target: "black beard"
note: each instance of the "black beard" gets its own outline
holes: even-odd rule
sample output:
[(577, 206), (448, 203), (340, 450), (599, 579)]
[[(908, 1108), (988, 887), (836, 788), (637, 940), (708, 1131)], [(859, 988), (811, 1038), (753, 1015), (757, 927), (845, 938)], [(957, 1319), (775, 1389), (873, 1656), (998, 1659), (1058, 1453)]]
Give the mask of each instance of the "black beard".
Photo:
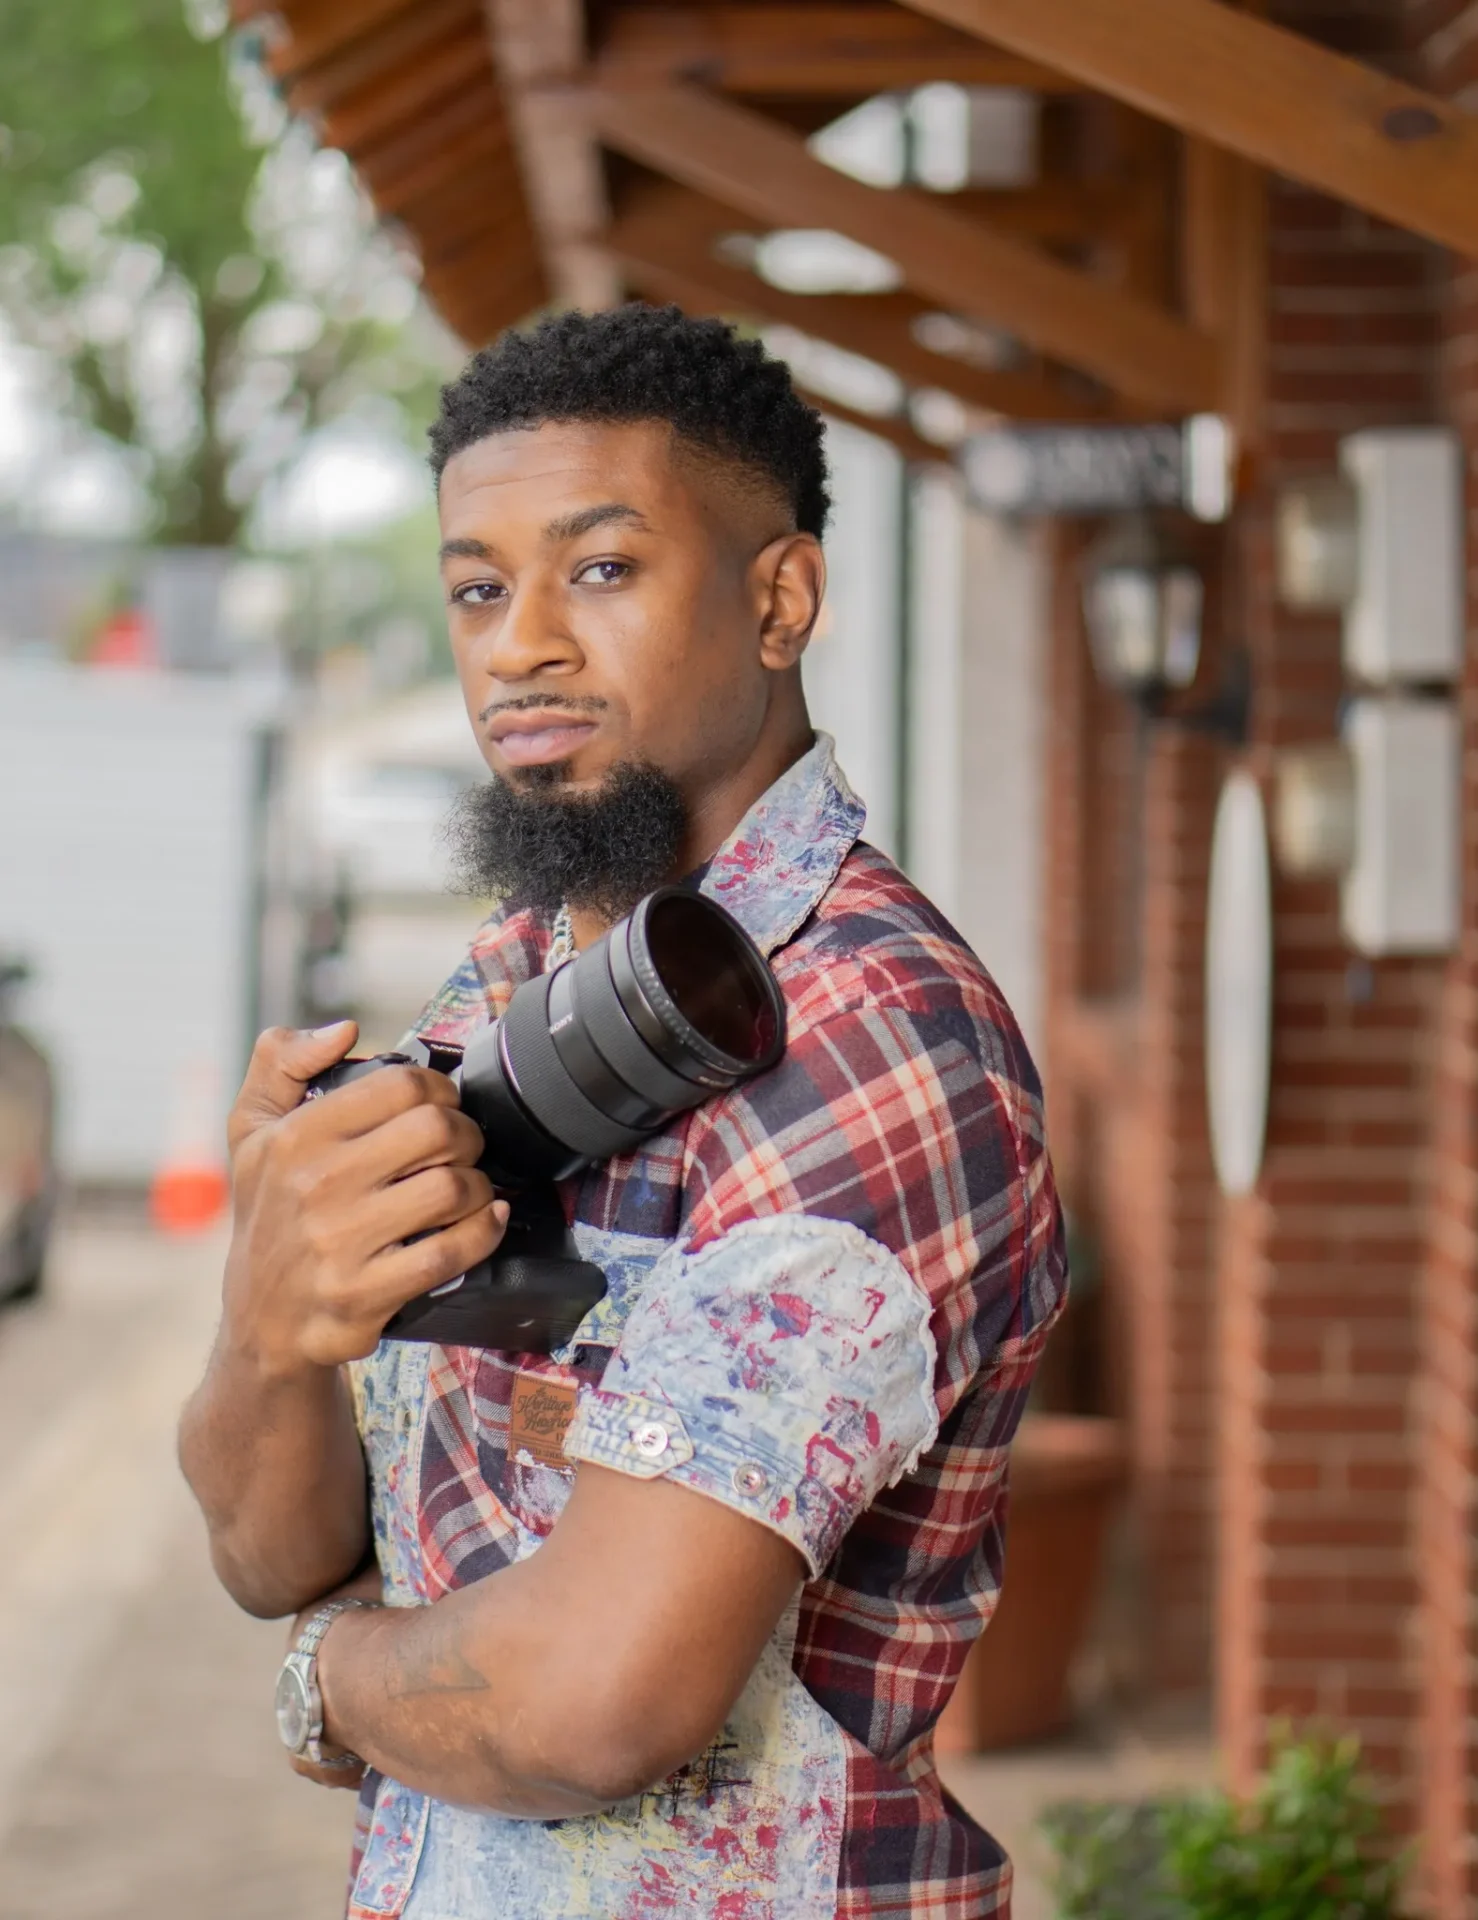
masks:
[(565, 763), (525, 770), (517, 787), (499, 776), (460, 795), (445, 829), (458, 882), (463, 891), (495, 897), (551, 915), (564, 903), (615, 921), (675, 873), (689, 825), (686, 803), (672, 778), (649, 763), (625, 762), (613, 768), (599, 789), (588, 793), (560, 792), (569, 771)]

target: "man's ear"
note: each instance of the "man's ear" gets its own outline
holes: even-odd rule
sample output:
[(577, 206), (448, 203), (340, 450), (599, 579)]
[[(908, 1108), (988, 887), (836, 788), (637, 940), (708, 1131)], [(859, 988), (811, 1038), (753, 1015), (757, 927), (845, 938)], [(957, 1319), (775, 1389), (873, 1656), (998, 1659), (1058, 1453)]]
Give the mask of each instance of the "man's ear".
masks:
[(769, 670), (782, 671), (795, 667), (802, 657), (817, 622), (825, 592), (826, 568), (821, 544), (809, 533), (791, 533), (772, 541), (755, 557), (754, 574), (759, 591), (761, 664)]

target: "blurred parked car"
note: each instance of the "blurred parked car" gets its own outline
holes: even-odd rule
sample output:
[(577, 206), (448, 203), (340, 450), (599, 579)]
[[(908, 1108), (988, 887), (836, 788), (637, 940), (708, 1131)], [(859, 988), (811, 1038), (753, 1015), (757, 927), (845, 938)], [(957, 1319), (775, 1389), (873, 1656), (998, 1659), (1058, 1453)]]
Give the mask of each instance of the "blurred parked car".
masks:
[(46, 1055), (15, 1021), (17, 991), (29, 975), (27, 966), (18, 960), (0, 958), (0, 1300), (31, 1297), (40, 1290), (55, 1203), (56, 1185), (54, 1143), (55, 1094), (52, 1068)]

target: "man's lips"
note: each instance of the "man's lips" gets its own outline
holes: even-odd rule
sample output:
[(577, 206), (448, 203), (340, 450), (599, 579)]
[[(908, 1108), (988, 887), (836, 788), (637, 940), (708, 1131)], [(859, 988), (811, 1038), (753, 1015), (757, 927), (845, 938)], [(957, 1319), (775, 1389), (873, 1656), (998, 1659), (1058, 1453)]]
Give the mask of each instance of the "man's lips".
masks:
[(547, 710), (502, 715), (495, 717), (489, 729), (489, 736), (510, 765), (523, 767), (551, 763), (568, 757), (589, 739), (596, 729), (596, 722)]

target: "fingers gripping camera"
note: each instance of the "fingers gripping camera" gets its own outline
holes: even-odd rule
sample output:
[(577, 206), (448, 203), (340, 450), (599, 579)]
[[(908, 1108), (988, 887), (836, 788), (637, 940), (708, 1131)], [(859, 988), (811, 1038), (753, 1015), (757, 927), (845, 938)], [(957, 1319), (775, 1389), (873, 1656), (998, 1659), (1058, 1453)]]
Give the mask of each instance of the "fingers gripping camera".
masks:
[(740, 924), (717, 903), (685, 888), (667, 887), (650, 894), (600, 941), (554, 971), (521, 984), (500, 1020), (475, 1035), (464, 1051), (415, 1040), (414, 1051), (341, 1062), (311, 1082), (308, 1097), (320, 1097), (368, 1072), (406, 1061), (446, 1073), (458, 1084), (461, 1107), (481, 1128), (487, 1146), (480, 1166), (514, 1201), (505, 1242), (488, 1262), (407, 1305), (388, 1323), (385, 1337), (544, 1352), (567, 1341), (606, 1288), (603, 1274), (577, 1254), (551, 1183), (635, 1147), (678, 1115), (770, 1069), (784, 1053), (784, 1002), (766, 961)]

